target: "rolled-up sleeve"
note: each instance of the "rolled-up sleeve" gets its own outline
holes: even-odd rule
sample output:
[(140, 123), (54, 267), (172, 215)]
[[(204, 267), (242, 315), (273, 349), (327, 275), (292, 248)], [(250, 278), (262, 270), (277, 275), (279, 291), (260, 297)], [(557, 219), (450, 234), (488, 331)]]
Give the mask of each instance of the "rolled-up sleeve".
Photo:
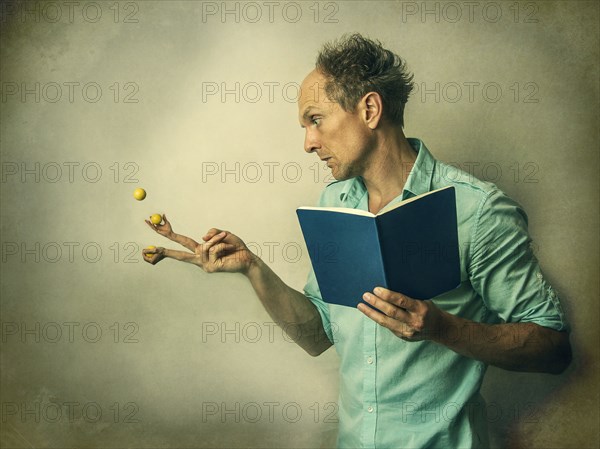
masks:
[(486, 307), (495, 313), (506, 322), (531, 322), (560, 331), (569, 329), (557, 294), (542, 274), (527, 227), (527, 215), (519, 204), (498, 190), (493, 190), (483, 199), (478, 210), (476, 222), (473, 232), (469, 266), (472, 286), (481, 297)]
[(333, 343), (334, 339), (331, 328), (329, 305), (323, 301), (313, 269), (311, 267), (304, 290), (305, 295), (316, 307), (321, 317), (323, 327), (330, 341)]

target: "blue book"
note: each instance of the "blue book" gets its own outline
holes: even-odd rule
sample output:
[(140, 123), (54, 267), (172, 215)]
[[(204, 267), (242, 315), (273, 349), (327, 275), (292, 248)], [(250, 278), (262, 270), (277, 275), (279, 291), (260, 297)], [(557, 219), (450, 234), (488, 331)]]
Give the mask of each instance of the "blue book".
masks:
[(301, 207), (297, 209), (297, 214), (323, 300), (329, 303), (355, 307), (360, 303), (364, 292), (371, 292), (378, 285), (417, 299), (426, 300), (455, 288), (460, 284), (460, 272), (455, 189), (450, 186), (420, 195), (384, 208), (376, 215), (364, 210), (338, 207)]

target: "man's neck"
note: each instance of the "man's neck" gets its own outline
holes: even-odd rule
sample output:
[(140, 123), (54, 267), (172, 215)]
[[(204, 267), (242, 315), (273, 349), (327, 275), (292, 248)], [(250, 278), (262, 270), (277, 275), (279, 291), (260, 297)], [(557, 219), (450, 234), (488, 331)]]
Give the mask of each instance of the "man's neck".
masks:
[(369, 200), (369, 211), (376, 213), (396, 197), (402, 193), (405, 183), (417, 157), (417, 153), (412, 147), (400, 128), (399, 132), (389, 133), (373, 154), (373, 158), (368, 168), (362, 176), (364, 182), (368, 192)]

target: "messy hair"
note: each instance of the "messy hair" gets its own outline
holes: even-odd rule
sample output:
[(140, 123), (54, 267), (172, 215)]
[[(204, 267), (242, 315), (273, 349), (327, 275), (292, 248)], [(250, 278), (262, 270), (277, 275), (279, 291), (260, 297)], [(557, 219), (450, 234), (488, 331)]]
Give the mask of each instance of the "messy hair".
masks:
[(376, 92), (381, 96), (384, 108), (383, 113), (392, 124), (404, 126), (404, 107), (414, 86), (412, 81), (413, 75), (408, 73), (405, 62), (397, 55), (383, 47), (379, 41), (373, 41), (357, 33), (349, 35), (344, 35), (340, 39), (324, 44), (318, 55), (315, 68), (327, 78), (324, 88), (329, 99), (338, 103), (345, 111), (350, 112), (354, 111), (360, 99), (369, 92)]

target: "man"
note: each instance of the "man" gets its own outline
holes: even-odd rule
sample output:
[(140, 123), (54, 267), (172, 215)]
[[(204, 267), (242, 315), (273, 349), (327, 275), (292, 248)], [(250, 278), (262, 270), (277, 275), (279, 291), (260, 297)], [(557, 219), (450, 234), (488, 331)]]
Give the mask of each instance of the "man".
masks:
[(281, 327), (295, 323), (297, 344), (316, 357), (334, 343), (340, 358), (339, 447), (407, 448), (428, 447), (484, 447), (488, 445), (484, 401), (478, 393), (487, 364), (510, 370), (561, 373), (570, 363), (571, 352), (565, 320), (556, 293), (544, 279), (531, 249), (526, 216), (522, 208), (492, 184), (475, 179), (458, 170), (447, 176), (450, 167), (434, 159), (421, 139), (407, 139), (402, 131), (404, 106), (412, 89), (412, 80), (400, 58), (373, 41), (355, 34), (323, 47), (314, 70), (304, 79), (298, 104), (300, 124), (306, 131), (304, 149), (326, 161), (335, 179), (321, 194), (319, 205), (357, 208), (376, 213), (387, 205), (451, 184), (456, 190), (461, 269), (461, 286), (431, 300), (421, 301), (381, 288), (365, 293), (363, 299), (380, 311), (360, 304), (357, 309), (323, 303), (312, 269), (303, 293), (290, 288), (233, 234), (213, 228), (203, 237), (203, 245), (174, 233), (165, 216), (165, 225), (147, 224), (160, 234), (188, 248), (192, 253), (165, 249), (143, 250), (153, 265), (166, 256), (195, 264), (207, 271), (244, 272), (265, 308)]

